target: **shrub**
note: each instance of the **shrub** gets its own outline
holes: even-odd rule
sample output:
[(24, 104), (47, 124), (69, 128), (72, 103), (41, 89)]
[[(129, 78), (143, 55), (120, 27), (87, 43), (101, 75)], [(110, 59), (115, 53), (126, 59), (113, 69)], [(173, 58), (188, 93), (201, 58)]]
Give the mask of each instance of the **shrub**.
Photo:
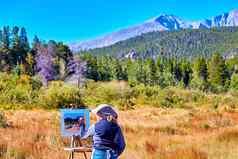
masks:
[(170, 89), (166, 90), (161, 93), (161, 102), (160, 102), (162, 107), (171, 108), (178, 107), (178, 106), (180, 107), (184, 102), (183, 98), (177, 94), (176, 93), (174, 90)]
[(121, 98), (119, 97), (121, 96), (120, 87), (116, 85), (115, 85), (111, 82), (107, 82), (103, 83), (99, 82), (97, 83), (93, 82), (89, 82), (88, 84), (87, 82), (87, 88), (84, 90), (83, 99), (87, 105), (97, 105), (103, 103), (117, 104), (116, 103), (116, 101)]
[(230, 88), (234, 90), (238, 90), (238, 74), (236, 74), (234, 73), (231, 77)]
[(158, 96), (158, 95), (161, 91), (160, 87), (156, 86), (146, 86), (142, 84), (134, 88), (135, 92), (135, 94), (140, 95), (144, 95), (148, 97), (154, 96)]
[(216, 94), (223, 93), (228, 90), (226, 90), (226, 87), (218, 85), (213, 85), (215, 84), (211, 85), (210, 84), (209, 91)]
[(161, 88), (165, 88), (170, 86), (174, 86), (176, 83), (176, 81), (174, 77), (171, 73), (165, 72), (164, 73), (160, 73), (158, 76), (159, 76), (158, 81), (159, 84)]
[(35, 90), (39, 90), (43, 85), (40, 78), (41, 77), (36, 76), (32, 77), (32, 78), (30, 82), (31, 82), (32, 89)]
[(123, 89), (121, 92), (120, 100), (119, 100), (118, 104), (117, 104), (119, 108), (124, 110), (133, 109), (135, 105), (135, 100), (134, 102), (136, 95), (134, 91), (135, 90), (129, 89)]
[(32, 89), (30, 85), (26, 85), (18, 84), (20, 85), (16, 85), (15, 88), (9, 90), (5, 92), (5, 96), (2, 96), (5, 98), (0, 99), (6, 103), (12, 103), (10, 102), (17, 103), (23, 103), (21, 104), (28, 103), (32, 103)]
[(12, 148), (8, 149), (8, 150), (6, 154), (6, 158), (19, 159), (26, 159), (28, 157), (26, 153), (24, 151), (17, 149)]
[(88, 81), (87, 84), (87, 88), (84, 89), (82, 98), (85, 104), (93, 106), (103, 103), (107, 103), (112, 104), (116, 106), (120, 109), (129, 109), (133, 108), (134, 104), (134, 101), (135, 93), (133, 89), (129, 87), (127, 83), (122, 81), (120, 82), (114, 82), (116, 81), (108, 82), (97, 82)]
[(237, 97), (231, 95), (227, 95), (223, 97), (222, 98), (220, 102), (220, 107), (219, 105), (220, 110), (231, 111), (236, 109), (238, 105), (238, 101)]
[(1, 111), (0, 113), (0, 128), (6, 128), (8, 125), (4, 115)]
[(217, 96), (213, 96), (212, 101), (212, 107), (215, 109), (217, 109), (220, 105), (222, 98), (221, 97), (216, 95)]
[(208, 82), (196, 77), (194, 77), (191, 81), (191, 85), (190, 83), (191, 88), (200, 90), (205, 91), (209, 90), (208, 89), (208, 85), (209, 86)]
[(0, 98), (1, 108), (8, 109), (16, 108), (20, 105), (29, 105), (27, 106), (34, 104), (36, 98), (38, 94), (38, 90), (40, 89), (33, 88), (32, 82), (33, 83), (34, 83), (34, 79), (33, 79), (29, 76), (25, 75), (17, 76), (11, 74), (1, 73), (0, 76)]
[(49, 88), (43, 87), (42, 87), (39, 93), (38, 103), (45, 108), (57, 108), (55, 109), (68, 107), (70, 106), (75, 107), (80, 107), (84, 106), (82, 102), (81, 97), (80, 89), (72, 85), (67, 85), (62, 82), (58, 81), (54, 81), (56, 82), (51, 82), (48, 87)]
[(192, 107), (191, 103), (193, 104), (200, 103), (205, 100), (207, 100), (205, 94), (200, 91), (196, 90), (191, 91), (193, 90), (184, 89), (173, 87), (169, 87), (165, 89), (162, 89), (158, 86), (151, 86), (139, 85), (137, 86), (132, 88), (133, 90), (133, 97), (136, 98), (136, 104), (143, 105), (148, 105), (158, 107), (174, 108), (175, 107), (183, 108)]

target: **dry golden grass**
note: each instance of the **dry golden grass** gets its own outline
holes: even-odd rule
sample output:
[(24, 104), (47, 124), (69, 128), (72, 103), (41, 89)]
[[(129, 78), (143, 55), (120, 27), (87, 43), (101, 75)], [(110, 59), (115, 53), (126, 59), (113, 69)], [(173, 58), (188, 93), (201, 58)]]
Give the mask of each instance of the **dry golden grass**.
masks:
[[(124, 159), (238, 159), (238, 113), (234, 112), (218, 112), (206, 110), (165, 109), (147, 108), (120, 112), (120, 122), (125, 134), (127, 145), (126, 149), (121, 158)], [(11, 127), (4, 129), (0, 129), (0, 158), (3, 159), (59, 159), (66, 159), (67, 155), (63, 150), (64, 145), (67, 144), (67, 140), (63, 140), (60, 135), (60, 116), (59, 112), (55, 111), (36, 110), (28, 111), (19, 110), (17, 111), (5, 111), (4, 113)], [(91, 119), (95, 122), (95, 117)]]

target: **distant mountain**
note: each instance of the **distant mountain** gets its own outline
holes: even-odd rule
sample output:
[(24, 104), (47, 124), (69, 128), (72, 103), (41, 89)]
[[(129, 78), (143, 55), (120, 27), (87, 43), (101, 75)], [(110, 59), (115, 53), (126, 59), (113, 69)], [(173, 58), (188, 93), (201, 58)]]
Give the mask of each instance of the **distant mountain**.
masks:
[(207, 29), (215, 27), (227, 27), (238, 26), (238, 10), (232, 10), (231, 12), (222, 14), (211, 18), (199, 21), (187, 21), (173, 15), (170, 15), (162, 14), (159, 16), (147, 21), (142, 24), (127, 28), (128, 29), (123, 29), (117, 32), (112, 33), (108, 35), (101, 37), (98, 38), (94, 40), (86, 41), (77, 43), (73, 43), (69, 45), (71, 49), (75, 52), (82, 50), (86, 50), (90, 49), (106, 47), (121, 41), (147, 33), (157, 31), (169, 31), (185, 29)]
[(219, 28), (205, 29), (188, 29), (169, 31), (158, 32), (154, 32), (146, 33), (136, 37), (128, 39), (106, 47), (100, 48), (91, 49), (87, 51), (80, 51), (79, 54), (83, 54), (88, 53), (99, 56), (106, 55), (113, 56), (121, 59), (128, 58), (134, 59), (139, 58), (146, 59), (144, 58), (150, 57), (156, 59), (159, 55), (161, 56), (181, 58), (185, 57), (191, 59), (195, 57), (200, 56), (210, 57), (214, 53), (219, 53), (223, 54), (226, 58), (232, 57), (238, 55), (238, 27), (217, 27)]

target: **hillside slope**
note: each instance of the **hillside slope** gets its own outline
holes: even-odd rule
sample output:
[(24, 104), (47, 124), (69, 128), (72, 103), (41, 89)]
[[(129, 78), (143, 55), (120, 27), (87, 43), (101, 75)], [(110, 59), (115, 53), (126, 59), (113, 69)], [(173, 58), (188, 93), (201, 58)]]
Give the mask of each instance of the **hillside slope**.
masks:
[(168, 56), (187, 57), (191, 58), (199, 55), (210, 56), (212, 53), (217, 52), (224, 54), (227, 56), (237, 55), (238, 51), (238, 27), (226, 27), (222, 28), (202, 29), (190, 29), (178, 31), (153, 32), (149, 33), (117, 43), (113, 45), (104, 48), (92, 49), (88, 51), (82, 51), (79, 53), (90, 53), (96, 55), (112, 55), (118, 57), (131, 57), (135, 58), (139, 56), (144, 58), (149, 57), (155, 57), (161, 54)]

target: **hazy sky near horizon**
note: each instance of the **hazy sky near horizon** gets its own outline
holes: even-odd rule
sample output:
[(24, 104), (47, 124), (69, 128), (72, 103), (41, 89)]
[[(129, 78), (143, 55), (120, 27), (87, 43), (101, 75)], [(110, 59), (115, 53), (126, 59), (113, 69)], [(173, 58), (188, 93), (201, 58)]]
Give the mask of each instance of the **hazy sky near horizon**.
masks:
[(31, 38), (36, 34), (43, 40), (48, 40), (53, 39), (59, 41), (70, 42), (91, 39), (133, 25), (142, 23), (147, 20), (157, 16), (162, 13), (175, 15), (188, 20), (198, 20), (211, 17), (234, 9), (238, 9), (238, 0), (198, 0), (194, 1), (188, 0), (10, 0), (8, 1), (2, 0), (0, 7), (0, 26), (8, 25), (12, 26), (16, 25), (26, 27), (28, 34)]

